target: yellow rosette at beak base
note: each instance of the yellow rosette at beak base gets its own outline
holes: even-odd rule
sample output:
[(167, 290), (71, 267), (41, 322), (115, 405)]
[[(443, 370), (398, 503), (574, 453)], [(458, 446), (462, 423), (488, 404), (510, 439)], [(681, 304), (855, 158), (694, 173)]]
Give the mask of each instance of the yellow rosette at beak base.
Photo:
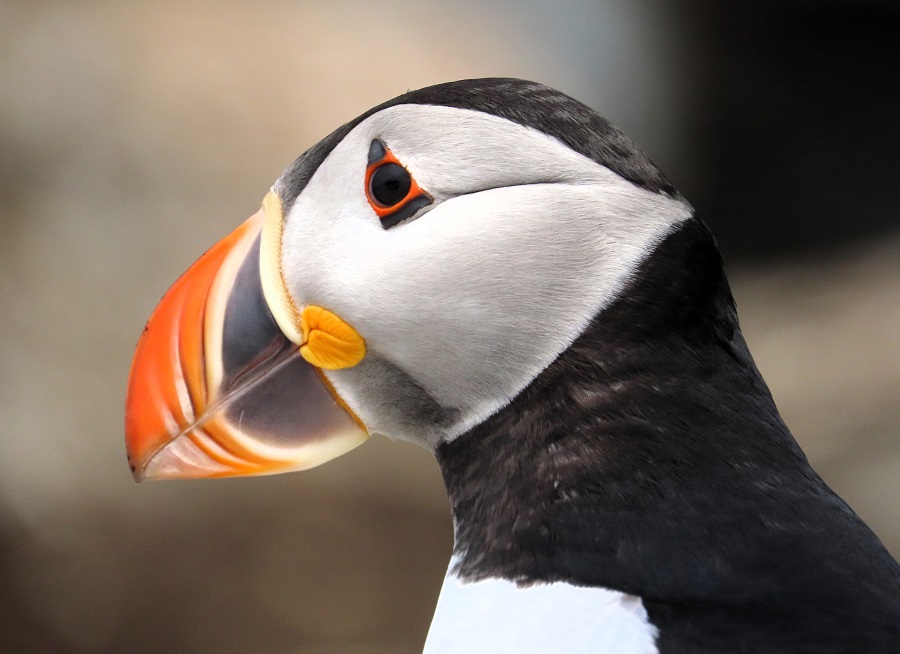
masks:
[(335, 314), (322, 307), (311, 305), (304, 307), (301, 313), (301, 327), (302, 343), (300, 347), (300, 354), (311, 365), (328, 370), (336, 370), (355, 366), (363, 359), (366, 353), (365, 341), (352, 326)]

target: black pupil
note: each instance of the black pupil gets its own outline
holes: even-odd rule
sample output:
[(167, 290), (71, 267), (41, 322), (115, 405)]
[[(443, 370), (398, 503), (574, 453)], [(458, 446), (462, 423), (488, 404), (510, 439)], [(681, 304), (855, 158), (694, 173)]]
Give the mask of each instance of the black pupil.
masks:
[(411, 187), (411, 179), (409, 173), (401, 166), (395, 163), (385, 163), (377, 168), (372, 175), (370, 182), (370, 190), (372, 198), (383, 207), (391, 207), (402, 201), (408, 193)]

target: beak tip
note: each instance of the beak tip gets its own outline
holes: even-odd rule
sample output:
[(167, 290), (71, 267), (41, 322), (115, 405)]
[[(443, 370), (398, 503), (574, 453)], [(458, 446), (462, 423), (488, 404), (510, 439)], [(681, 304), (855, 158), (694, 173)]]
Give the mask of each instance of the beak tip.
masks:
[(128, 463), (128, 465), (134, 480), (137, 483), (141, 483), (144, 479), (143, 467), (136, 466), (132, 459), (130, 453), (126, 452), (126, 456)]

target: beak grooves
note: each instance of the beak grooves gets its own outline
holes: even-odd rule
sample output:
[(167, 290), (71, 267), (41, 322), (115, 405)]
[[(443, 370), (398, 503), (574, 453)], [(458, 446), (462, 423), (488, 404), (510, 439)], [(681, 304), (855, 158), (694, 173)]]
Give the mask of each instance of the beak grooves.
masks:
[(283, 214), (280, 199), (270, 192), (259, 211), (200, 258), (171, 288), (152, 314), (136, 348), (126, 401), (126, 447), (130, 466), (136, 479), (189, 478), (268, 474), (312, 467), (352, 449), (368, 437), (364, 426), (335, 391), (322, 369), (336, 369), (356, 365), (365, 355), (365, 341), (340, 317), (320, 307), (308, 306), (300, 313), (288, 293), (281, 273), (280, 252)]
[[(130, 435), (128, 457), (135, 476), (143, 474), (137, 468), (139, 462), (145, 461), (170, 442), (169, 434), (181, 432), (179, 425), (193, 425), (210, 401), (206, 388), (217, 387), (209, 383), (216, 373), (221, 377), (221, 362), (206, 356), (204, 351), (207, 305), (215, 290), (217, 275), (229, 257), (236, 255), (235, 250), (242, 250), (240, 257), (250, 245), (240, 246), (250, 231), (259, 226), (252, 218), (204, 254), (191, 270), (190, 276), (184, 275), (177, 281), (149, 320), (136, 348), (129, 384), (126, 418), (126, 433)], [(172, 339), (170, 328), (174, 323), (182, 338)], [(135, 366), (141, 361), (141, 374), (135, 374)]]

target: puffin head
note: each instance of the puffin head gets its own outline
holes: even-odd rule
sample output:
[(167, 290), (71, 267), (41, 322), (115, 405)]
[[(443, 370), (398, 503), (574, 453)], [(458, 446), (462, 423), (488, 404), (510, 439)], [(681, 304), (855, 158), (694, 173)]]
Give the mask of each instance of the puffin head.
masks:
[(126, 443), (134, 478), (210, 477), (272, 473), (313, 467), (354, 447), (374, 433), (435, 449), (461, 435), (504, 408), (578, 337), (594, 317), (613, 301), (657, 244), (683, 222), (692, 219), (691, 208), (631, 141), (589, 108), (550, 88), (521, 80), (485, 79), (456, 82), (413, 91), (370, 110), (313, 146), (290, 166), (263, 199), (262, 209), (202, 256), (172, 287), (152, 314), (136, 348), (126, 402)]

